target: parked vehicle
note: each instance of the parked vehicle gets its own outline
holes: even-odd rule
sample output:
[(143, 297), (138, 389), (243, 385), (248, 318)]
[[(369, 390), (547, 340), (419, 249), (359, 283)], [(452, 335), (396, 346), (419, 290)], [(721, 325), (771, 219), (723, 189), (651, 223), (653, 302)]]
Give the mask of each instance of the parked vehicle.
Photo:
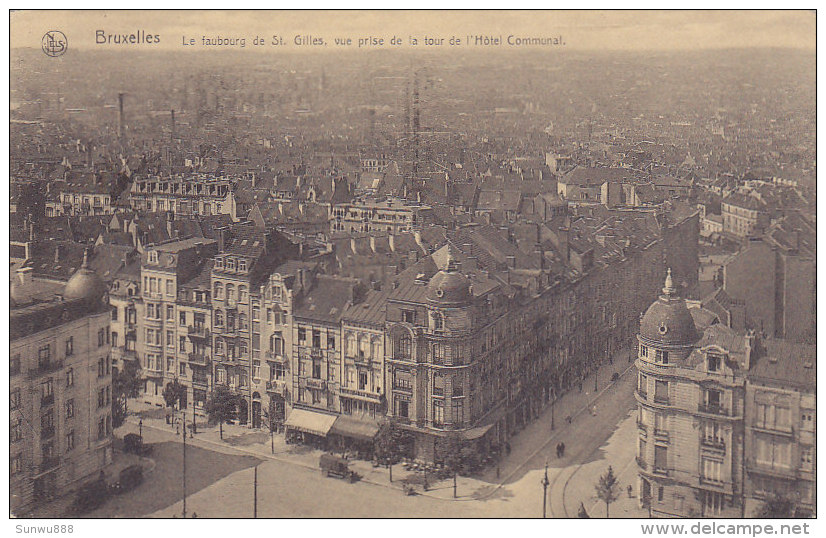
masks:
[(143, 481), (143, 469), (140, 465), (136, 464), (125, 468), (120, 472), (116, 492), (119, 494), (125, 493), (139, 486)]
[(109, 490), (107, 485), (105, 479), (98, 479), (79, 488), (73, 502), (69, 508), (70, 514), (83, 514), (91, 511), (103, 505), (109, 497)]
[(124, 452), (129, 453), (133, 453), (140, 456), (147, 456), (153, 452), (151, 446), (144, 444), (142, 438), (136, 434), (128, 434), (124, 436)]
[(350, 469), (348, 461), (342, 458), (329, 454), (322, 454), (320, 457), (319, 463), (323, 476), (334, 476), (354, 482), (358, 479), (358, 475)]

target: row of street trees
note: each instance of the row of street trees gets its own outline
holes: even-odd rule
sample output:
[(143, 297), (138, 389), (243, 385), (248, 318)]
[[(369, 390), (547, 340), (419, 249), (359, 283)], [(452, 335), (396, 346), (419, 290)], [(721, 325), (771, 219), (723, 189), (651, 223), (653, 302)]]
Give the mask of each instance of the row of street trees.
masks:
[[(123, 361), (122, 369), (116, 370), (113, 376), (113, 388), (112, 411), (114, 428), (124, 424), (128, 411), (127, 399), (139, 397), (144, 384), (139, 363), (135, 361)], [(206, 410), (210, 423), (219, 423), (221, 439), (223, 437), (223, 423), (236, 418), (241, 396), (233, 392), (225, 385), (216, 385), (206, 403)], [(187, 388), (176, 379), (164, 386), (162, 394), (166, 406), (180, 409), (187, 396)]]

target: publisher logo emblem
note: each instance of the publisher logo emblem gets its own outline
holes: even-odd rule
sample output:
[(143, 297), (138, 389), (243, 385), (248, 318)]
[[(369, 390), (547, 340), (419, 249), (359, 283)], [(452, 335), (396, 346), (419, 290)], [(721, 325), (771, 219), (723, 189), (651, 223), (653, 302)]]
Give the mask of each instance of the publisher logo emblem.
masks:
[(61, 56), (65, 53), (68, 47), (68, 40), (63, 32), (55, 30), (47, 32), (43, 37), (41, 42), (42, 46), (42, 49), (46, 55), (53, 57)]

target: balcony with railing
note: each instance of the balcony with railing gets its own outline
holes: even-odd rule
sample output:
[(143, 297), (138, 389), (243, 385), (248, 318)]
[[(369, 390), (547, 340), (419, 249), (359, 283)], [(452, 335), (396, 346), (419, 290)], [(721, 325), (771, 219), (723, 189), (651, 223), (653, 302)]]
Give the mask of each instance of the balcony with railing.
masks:
[(412, 392), (412, 381), (408, 380), (396, 379), (393, 383), (393, 390), (399, 390), (407, 392)]
[(702, 436), (700, 442), (702, 447), (709, 449), (725, 452), (726, 447), (725, 440), (721, 438), (716, 437)]
[(271, 350), (264, 351), (265, 360), (272, 361), (279, 363), (283, 363), (287, 362), (287, 358), (282, 354), (277, 353)]
[(64, 360), (59, 360), (57, 361), (52, 361), (46, 362), (39, 364), (37, 368), (29, 368), (28, 373), (29, 377), (33, 379), (38, 377), (52, 373), (57, 371), (63, 368), (64, 364)]
[(191, 337), (195, 337), (207, 339), (210, 337), (210, 333), (208, 329), (203, 325), (189, 325), (188, 328), (188, 335)]
[(638, 456), (635, 459), (635, 460), (639, 468), (645, 470), (649, 467), (648, 466), (647, 462), (642, 458)]
[(668, 442), (669, 440), (669, 431), (655, 428), (653, 432), (653, 436), (655, 440), (659, 441)]
[(667, 394), (666, 395), (660, 394), (655, 394), (653, 400), (654, 403), (662, 405), (670, 405), (670, 400)]
[(716, 403), (702, 403), (698, 405), (698, 412), (711, 415), (722, 416), (729, 416), (729, 412), (722, 404)]
[(198, 373), (197, 370), (193, 370), (192, 380), (193, 384), (202, 385), (208, 385), (208, 376), (202, 373)]
[(286, 387), (286, 380), (282, 379), (273, 380), (267, 381), (265, 385), (268, 392), (273, 392), (279, 394), (284, 394)]
[(208, 357), (205, 354), (193, 352), (188, 352), (188, 361), (191, 363), (201, 365), (208, 365), (209, 361)]

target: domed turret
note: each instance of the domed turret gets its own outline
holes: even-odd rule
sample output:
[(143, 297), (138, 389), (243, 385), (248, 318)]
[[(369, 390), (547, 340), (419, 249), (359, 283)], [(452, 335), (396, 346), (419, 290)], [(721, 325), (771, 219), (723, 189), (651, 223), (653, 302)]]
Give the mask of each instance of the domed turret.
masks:
[(446, 269), (440, 271), (433, 276), (428, 284), (427, 289), (426, 298), (430, 301), (442, 304), (458, 304), (470, 302), (472, 298), (471, 289), (471, 282), (467, 277), (458, 271), (452, 252), (450, 245), (448, 245), (447, 256), (447, 264)]
[(640, 333), (640, 339), (652, 345), (675, 346), (681, 347), (693, 345), (699, 338), (693, 319), (683, 299), (677, 296), (673, 283), (670, 268), (668, 270), (663, 293), (648, 309), (641, 320)]
[(91, 305), (100, 302), (107, 290), (106, 285), (96, 272), (89, 267), (88, 260), (88, 250), (84, 250), (84, 256), (82, 266), (68, 281), (64, 289), (63, 296), (65, 300), (84, 299)]

